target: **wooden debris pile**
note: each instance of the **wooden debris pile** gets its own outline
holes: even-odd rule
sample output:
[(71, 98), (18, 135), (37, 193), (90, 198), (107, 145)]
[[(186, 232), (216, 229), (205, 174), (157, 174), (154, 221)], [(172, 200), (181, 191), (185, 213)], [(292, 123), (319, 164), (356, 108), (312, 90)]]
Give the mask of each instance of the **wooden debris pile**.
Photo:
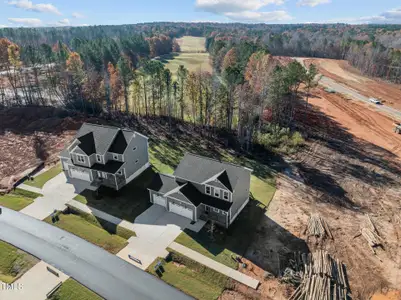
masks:
[(320, 250), (312, 254), (301, 255), (304, 270), (302, 280), (298, 287), (288, 300), (346, 300), (351, 299), (351, 294), (346, 271), (345, 265), (337, 259), (333, 258), (325, 251)]
[(308, 224), (306, 230), (308, 236), (314, 236), (323, 238), (326, 236), (331, 237), (329, 238), (333, 239), (333, 236), (327, 223), (319, 214), (312, 214), (309, 219)]
[(367, 215), (367, 226), (362, 228), (361, 231), (361, 235), (365, 238), (373, 253), (376, 254), (375, 248), (380, 247), (384, 248), (383, 247), (383, 239), (381, 238), (377, 229), (373, 223), (369, 215)]

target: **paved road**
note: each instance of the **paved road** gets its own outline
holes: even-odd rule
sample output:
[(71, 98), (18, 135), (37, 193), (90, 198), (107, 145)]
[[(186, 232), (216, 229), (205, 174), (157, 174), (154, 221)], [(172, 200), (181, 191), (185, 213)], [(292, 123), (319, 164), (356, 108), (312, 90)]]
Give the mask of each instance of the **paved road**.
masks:
[(2, 207), (3, 212), (0, 216), (0, 239), (5, 241), (39, 258), (75, 279), (107, 300), (124, 300), (129, 299), (154, 300), (158, 299), (175, 300), (186, 300), (191, 298), (160, 280), (96, 246), (81, 239), (76, 236), (51, 225), (21, 213)]
[[(369, 100), (369, 98), (362, 95), (357, 91), (353, 89), (342, 84), (338, 83), (334, 80), (325, 76), (320, 75), (318, 76), (322, 76), (319, 82), (322, 86), (331, 88), (338, 92), (342, 94), (351, 96), (354, 99), (373, 105)], [(401, 111), (398, 110), (385, 105), (375, 105), (376, 110), (383, 112), (397, 119), (401, 120)], [(304, 58), (297, 58), (293, 57), (302, 64), (304, 64)]]

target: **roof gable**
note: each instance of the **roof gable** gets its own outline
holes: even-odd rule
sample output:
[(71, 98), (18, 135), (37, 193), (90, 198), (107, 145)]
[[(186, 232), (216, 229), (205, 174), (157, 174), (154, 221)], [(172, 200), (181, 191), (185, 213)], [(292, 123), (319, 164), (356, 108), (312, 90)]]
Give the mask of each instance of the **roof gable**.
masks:
[(118, 154), (123, 154), (128, 145), (125, 137), (123, 132), (120, 130), (119, 130), (112, 143), (109, 149), (107, 150), (110, 152)]
[(77, 138), (78, 141), (80, 142), (78, 146), (83, 152), (89, 156), (90, 155), (97, 152), (96, 151), (94, 137), (93, 133), (91, 132), (89, 132)]

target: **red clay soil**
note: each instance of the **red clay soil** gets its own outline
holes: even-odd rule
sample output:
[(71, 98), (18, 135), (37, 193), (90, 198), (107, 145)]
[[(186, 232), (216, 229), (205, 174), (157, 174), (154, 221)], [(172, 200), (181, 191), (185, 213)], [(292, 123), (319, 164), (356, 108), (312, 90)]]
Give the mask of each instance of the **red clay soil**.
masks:
[(69, 118), (65, 118), (65, 113), (55, 108), (39, 108), (27, 107), (25, 108), (13, 108), (5, 110), (0, 110), (0, 151), (2, 154), (0, 157), (0, 189), (8, 189), (16, 181), (25, 175), (27, 170), (33, 169), (43, 162), (47, 164), (57, 161), (59, 154), (67, 142), (71, 140), (82, 122)]
[(319, 67), (320, 73), (325, 76), (333, 79), (356, 90), (366, 97), (374, 97), (380, 99), (387, 105), (401, 110), (401, 85), (393, 84), (377, 78), (369, 78), (365, 76), (358, 70), (352, 67), (348, 62), (343, 60), (321, 59), (306, 59), (305, 62), (306, 65), (313, 63)]

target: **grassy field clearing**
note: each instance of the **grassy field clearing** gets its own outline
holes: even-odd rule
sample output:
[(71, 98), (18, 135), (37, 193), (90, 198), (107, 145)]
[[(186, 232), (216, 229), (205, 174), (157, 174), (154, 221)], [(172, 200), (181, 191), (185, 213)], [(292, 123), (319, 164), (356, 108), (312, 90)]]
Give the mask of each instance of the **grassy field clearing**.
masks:
[(180, 65), (184, 65), (188, 70), (193, 72), (198, 70), (207, 71), (212, 73), (212, 68), (210, 64), (209, 57), (208, 53), (178, 53), (165, 55), (159, 58), (159, 59), (172, 73), (175, 78), (178, 69)]
[(61, 286), (49, 299), (52, 300), (101, 300), (102, 298), (76, 281), (70, 278), (71, 279), (66, 280)]
[(206, 38), (202, 37), (184, 36), (181, 38), (177, 39), (178, 44), (180, 45), (181, 51), (182, 52), (204, 52), (206, 51), (205, 46)]

